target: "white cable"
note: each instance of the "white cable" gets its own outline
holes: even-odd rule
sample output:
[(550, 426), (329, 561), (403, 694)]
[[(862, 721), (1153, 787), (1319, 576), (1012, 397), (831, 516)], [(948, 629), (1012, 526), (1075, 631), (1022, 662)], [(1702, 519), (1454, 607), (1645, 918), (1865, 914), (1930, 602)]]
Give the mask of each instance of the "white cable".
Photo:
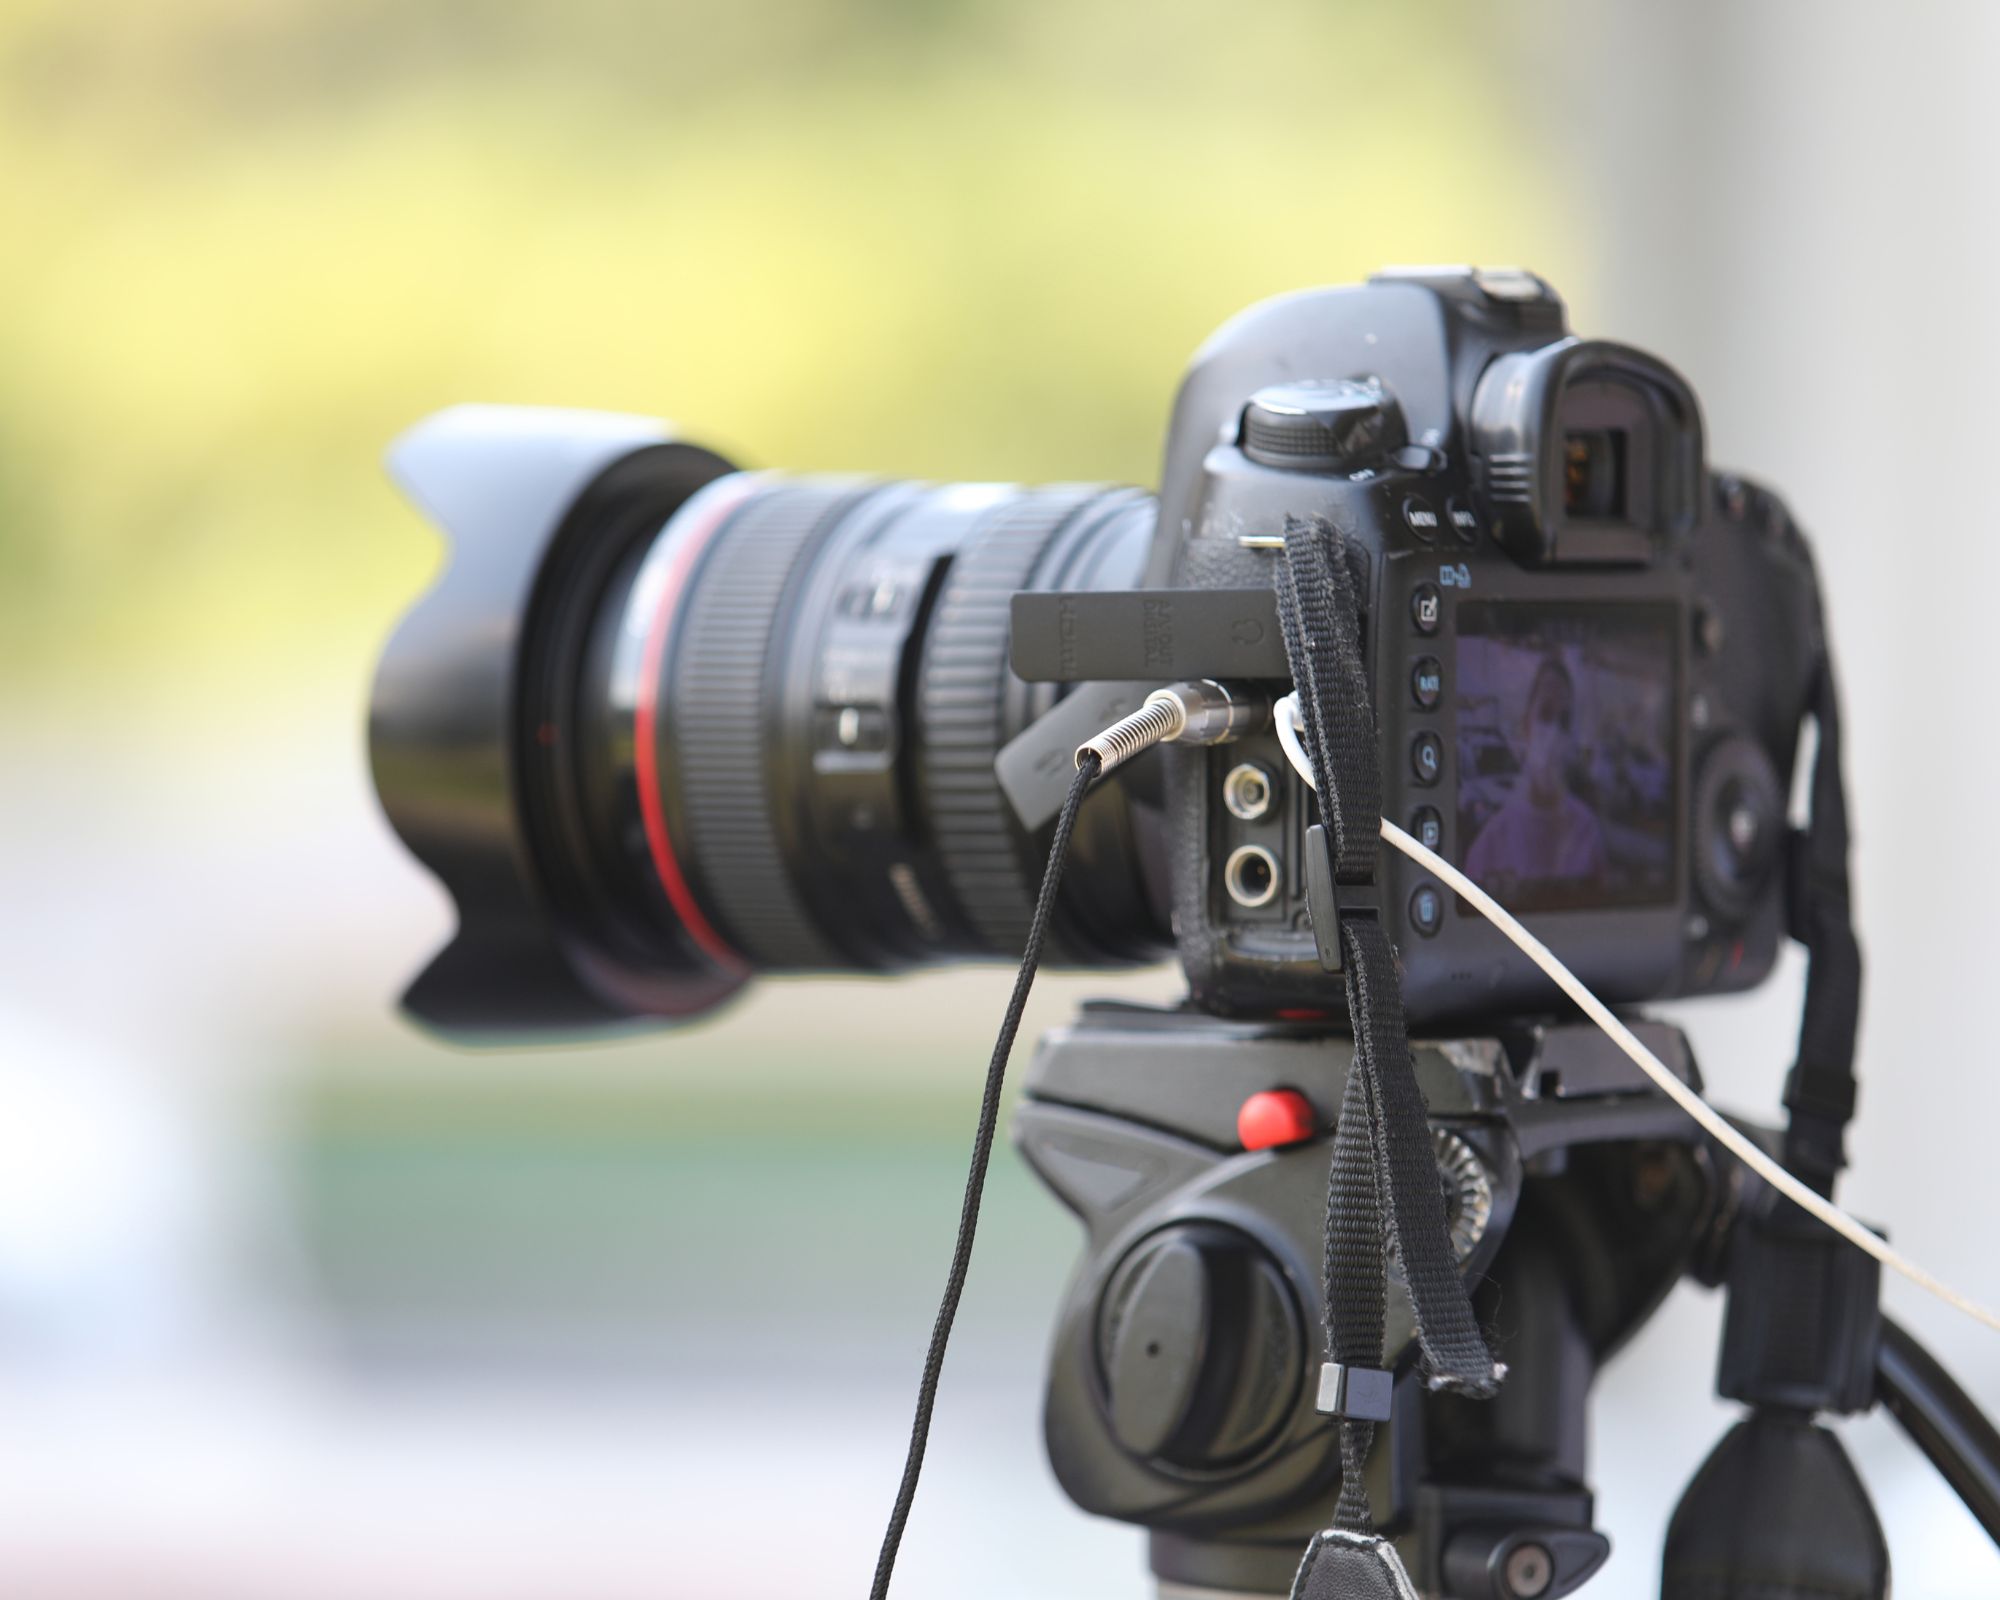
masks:
[(1302, 742), (1303, 713), (1295, 690), (1279, 698), (1273, 705), (1273, 718), (1277, 735), (1287, 757), (1294, 769), (1306, 784), (1316, 792), (1317, 786), (1311, 759)]
[[(1727, 1121), (1655, 1056), (1553, 953), (1469, 877), (1384, 817), (1379, 825), (1382, 838), (1442, 880), (1488, 919), (1564, 991), (1660, 1089), (1707, 1133), (1777, 1191), (1874, 1259), (1986, 1326), (2000, 1332), (2000, 1317), (1930, 1274), (1790, 1173)], [(1274, 708), (1278, 735), (1289, 760), (1307, 785), (1317, 788), (1294, 721), (1301, 713), (1295, 692), (1280, 699)]]

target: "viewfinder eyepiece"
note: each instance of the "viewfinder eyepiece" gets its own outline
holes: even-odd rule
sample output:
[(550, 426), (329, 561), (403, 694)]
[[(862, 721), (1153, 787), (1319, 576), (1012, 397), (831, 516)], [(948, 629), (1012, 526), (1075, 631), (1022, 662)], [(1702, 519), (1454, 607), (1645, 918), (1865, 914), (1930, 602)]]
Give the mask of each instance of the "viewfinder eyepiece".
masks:
[(1626, 515), (1625, 459), (1627, 437), (1622, 429), (1574, 429), (1564, 435), (1564, 510), (1567, 517), (1597, 520), (1616, 520)]
[(1656, 543), (1690, 535), (1703, 503), (1704, 455), (1699, 407), (1685, 380), (1656, 358), (1624, 346), (1570, 338), (1529, 350), (1500, 354), (1485, 368), (1474, 391), (1469, 422), (1490, 524), (1503, 545), (1520, 560), (1533, 564), (1642, 564), (1652, 560)]

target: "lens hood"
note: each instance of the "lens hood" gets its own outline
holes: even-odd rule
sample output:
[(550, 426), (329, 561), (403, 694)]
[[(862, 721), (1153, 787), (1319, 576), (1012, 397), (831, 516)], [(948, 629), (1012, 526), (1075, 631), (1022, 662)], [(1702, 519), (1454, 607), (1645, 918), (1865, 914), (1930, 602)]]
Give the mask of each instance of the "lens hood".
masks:
[(446, 570), (399, 624), (382, 657), (374, 684), (369, 730), (372, 771), (388, 819), (411, 851), (440, 879), (457, 904), (458, 932), (407, 990), (403, 1004), (415, 1018), (447, 1035), (579, 1030), (648, 1014), (673, 1018), (703, 1012), (731, 993), (742, 978), (693, 960), (637, 963), (621, 958), (562, 900), (528, 772), (553, 730), (524, 706), (523, 662), (551, 612), (574, 602), (575, 573), (605, 570), (603, 543), (649, 537), (702, 485), (734, 469), (723, 457), (676, 440), (660, 421), (638, 417), (534, 408), (459, 405), (420, 422), (394, 443), (387, 462), (392, 477), (451, 543)]

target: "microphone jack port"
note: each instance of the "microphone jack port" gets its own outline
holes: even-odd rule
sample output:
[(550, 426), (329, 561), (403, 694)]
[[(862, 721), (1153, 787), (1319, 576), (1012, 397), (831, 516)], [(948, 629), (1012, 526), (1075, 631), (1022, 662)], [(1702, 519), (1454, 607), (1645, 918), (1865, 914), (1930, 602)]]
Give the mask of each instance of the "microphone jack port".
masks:
[(1279, 885), (1278, 863), (1270, 851), (1259, 845), (1243, 845), (1231, 852), (1224, 866), (1224, 885), (1232, 901), (1247, 909), (1256, 909), (1269, 903), (1276, 895)]

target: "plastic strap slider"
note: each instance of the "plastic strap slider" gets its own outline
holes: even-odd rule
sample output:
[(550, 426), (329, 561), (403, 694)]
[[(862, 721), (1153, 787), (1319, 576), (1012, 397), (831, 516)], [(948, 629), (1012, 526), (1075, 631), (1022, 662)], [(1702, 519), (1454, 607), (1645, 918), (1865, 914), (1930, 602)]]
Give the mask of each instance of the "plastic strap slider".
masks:
[(1344, 971), (1339, 928), (1340, 919), (1353, 916), (1379, 916), (1379, 891), (1372, 877), (1366, 881), (1339, 881), (1336, 876), (1332, 840), (1323, 824), (1314, 824), (1306, 830), (1305, 851), (1307, 902), (1317, 952), (1323, 969), (1333, 975)]
[(1326, 1361), (1320, 1369), (1317, 1408), (1320, 1413), (1342, 1419), (1384, 1423), (1390, 1418), (1393, 1377), (1389, 1371)]

